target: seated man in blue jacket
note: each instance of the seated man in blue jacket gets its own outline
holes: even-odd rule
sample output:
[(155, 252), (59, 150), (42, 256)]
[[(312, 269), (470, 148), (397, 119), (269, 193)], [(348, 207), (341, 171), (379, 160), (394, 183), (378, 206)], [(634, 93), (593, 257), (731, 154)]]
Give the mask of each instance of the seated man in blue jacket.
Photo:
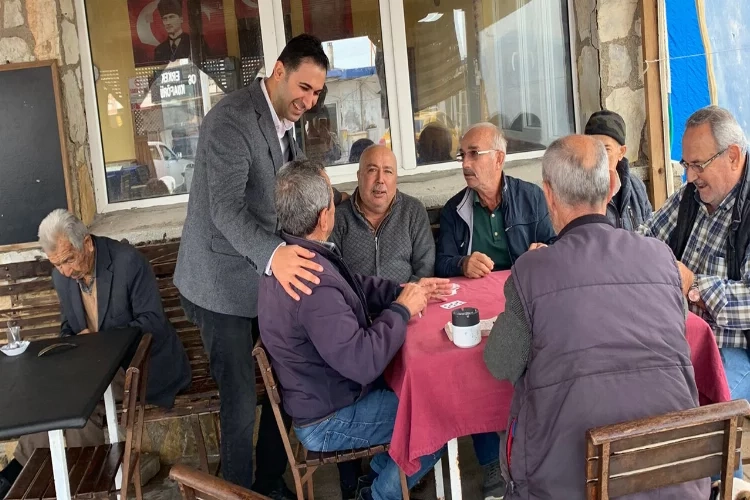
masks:
[(481, 123), (471, 127), (461, 139), (458, 157), (462, 164), (467, 187), (448, 201), (441, 211), (440, 230), (436, 252), (435, 275), (444, 277), (463, 276), (471, 278), (480, 278), (493, 271), (510, 269), (515, 260), (535, 243), (550, 244), (555, 236), (548, 214), (547, 207), (541, 187), (503, 174), (507, 142), (500, 129), (490, 123)]
[[(331, 185), (321, 163), (297, 159), (280, 169), (276, 177), (275, 205), (283, 238), (287, 244), (299, 245), (315, 253), (312, 259), (324, 268), (310, 296), (304, 295), (296, 302), (273, 276), (264, 276), (261, 280), (258, 303), (260, 333), (282, 390), (284, 408), (291, 417), (298, 440), (309, 450), (325, 452), (372, 446), (391, 442), (398, 402), (393, 392), (376, 383), (405, 340), (407, 321), (425, 307), (429, 299), (435, 297), (447, 280), (428, 278), (401, 286), (398, 282), (352, 274), (332, 244), (327, 242), (334, 226), (335, 210)], [(373, 483), (359, 491), (357, 499), (397, 500), (401, 498), (399, 469), (386, 452), (372, 458)], [(410, 488), (437, 462), (442, 451), (422, 458), (420, 471), (407, 479)]]
[[(517, 258), (536, 243), (550, 244), (555, 237), (542, 189), (536, 185), (503, 174), (507, 143), (500, 129), (491, 123), (480, 123), (471, 127), (461, 139), (458, 157), (462, 164), (467, 187), (448, 201), (441, 211), (440, 228), (436, 253), (435, 275), (443, 277), (464, 276), (471, 278), (480, 278), (494, 271), (510, 269)], [(506, 487), (500, 475), (499, 456), (500, 437), (495, 432), (472, 435), (475, 452), (484, 474), (483, 498), (487, 500), (501, 498)]]

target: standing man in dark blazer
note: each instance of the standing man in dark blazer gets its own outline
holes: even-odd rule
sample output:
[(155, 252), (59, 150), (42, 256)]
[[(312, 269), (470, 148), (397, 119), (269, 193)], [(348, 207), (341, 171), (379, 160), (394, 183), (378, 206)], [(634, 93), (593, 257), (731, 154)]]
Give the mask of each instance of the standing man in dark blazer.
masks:
[(211, 372), (218, 386), (221, 400), (220, 417), (222, 431), (220, 452), (224, 477), (234, 483), (274, 498), (295, 498), (282, 479), (287, 461), (280, 435), (269, 406), (263, 408), (258, 440), (256, 480), (253, 484), (253, 433), (256, 403), (254, 362), (251, 353), (254, 341), (258, 337), (257, 308), (259, 279), (262, 274), (273, 275), (293, 299), (299, 300), (298, 292), (310, 294), (311, 290), (303, 281), (313, 285), (320, 283), (314, 272), (322, 272), (322, 266), (310, 260), (314, 253), (296, 245), (286, 245), (278, 234), (274, 198), (275, 175), (281, 165), (302, 155), (291, 132), (295, 121), (315, 105), (324, 86), (329, 63), (318, 38), (301, 34), (290, 41), (279, 56), (271, 75), (225, 97), (207, 114), (202, 123), (191, 190), (174, 281), (181, 294), (181, 301), (187, 315), (200, 329), (204, 346), (209, 355)]

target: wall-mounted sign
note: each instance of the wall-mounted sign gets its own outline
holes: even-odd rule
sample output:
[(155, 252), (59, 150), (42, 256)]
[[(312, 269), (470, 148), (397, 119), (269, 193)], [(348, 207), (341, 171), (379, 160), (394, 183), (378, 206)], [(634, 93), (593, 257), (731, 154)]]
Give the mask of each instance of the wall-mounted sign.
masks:
[(165, 69), (158, 75), (154, 85), (152, 87), (152, 97), (155, 102), (167, 103), (175, 100), (190, 99), (196, 97), (198, 90), (198, 77), (197, 72), (194, 66), (190, 66), (172, 67)]

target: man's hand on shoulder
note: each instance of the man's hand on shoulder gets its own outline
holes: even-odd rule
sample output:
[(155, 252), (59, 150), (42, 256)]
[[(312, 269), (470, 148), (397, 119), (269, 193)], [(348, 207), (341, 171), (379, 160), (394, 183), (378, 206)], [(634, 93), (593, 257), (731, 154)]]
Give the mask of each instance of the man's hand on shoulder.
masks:
[(490, 257), (480, 252), (473, 252), (472, 254), (464, 258), (461, 263), (463, 275), (466, 277), (474, 279), (483, 277), (492, 272), (494, 264)]
[(543, 243), (532, 243), (529, 248), (529, 251), (535, 250), (546, 247), (549, 246)]
[(316, 285), (320, 283), (319, 278), (310, 271), (318, 272), (322, 272), (324, 267), (311, 260), (315, 255), (314, 253), (297, 245), (286, 245), (278, 248), (274, 254), (271, 263), (271, 270), (275, 279), (279, 282), (290, 297), (299, 302), (300, 297), (295, 291), (295, 289), (304, 294), (310, 295), (313, 291), (300, 280), (304, 280), (311, 284)]

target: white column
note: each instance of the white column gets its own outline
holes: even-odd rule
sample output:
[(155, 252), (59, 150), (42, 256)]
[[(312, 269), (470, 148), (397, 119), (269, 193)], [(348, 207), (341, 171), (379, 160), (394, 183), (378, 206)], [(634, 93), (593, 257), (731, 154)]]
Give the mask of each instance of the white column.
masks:
[(63, 430), (56, 430), (48, 432), (56, 495), (59, 500), (70, 500), (71, 496), (65, 448), (65, 440)]
[(450, 475), (451, 491), (451, 496), (452, 500), (462, 500), (462, 495), (461, 482), (459, 464), (457, 439), (455, 438), (448, 442), (448, 455)]
[(434, 468), (435, 481), (436, 489), (436, 494), (437, 500), (445, 500), (445, 491), (444, 487), (443, 474), (442, 459), (439, 459)]
[[(112, 385), (110, 384), (104, 394), (104, 398), (108, 435), (110, 444), (116, 444), (119, 440), (117, 418), (115, 402), (113, 394)], [(115, 487), (119, 490), (122, 484), (122, 464), (118, 470), (115, 481)]]

